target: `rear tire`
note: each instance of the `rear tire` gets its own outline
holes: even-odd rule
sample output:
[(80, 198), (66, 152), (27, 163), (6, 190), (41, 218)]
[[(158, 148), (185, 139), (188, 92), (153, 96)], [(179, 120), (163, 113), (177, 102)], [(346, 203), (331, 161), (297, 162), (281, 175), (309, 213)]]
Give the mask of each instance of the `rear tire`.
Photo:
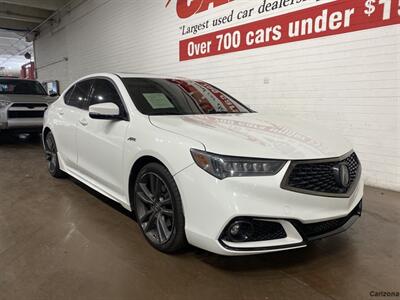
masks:
[(44, 144), (45, 148), (46, 158), (48, 162), (48, 170), (51, 175), (56, 178), (64, 178), (66, 177), (66, 173), (61, 170), (60, 168), (57, 148), (54, 137), (52, 133), (53, 132), (48, 132), (45, 137), (44, 140)]
[(149, 243), (158, 250), (165, 253), (175, 253), (184, 248), (187, 244), (185, 233), (185, 224), (181, 198), (176, 184), (170, 172), (162, 165), (158, 163), (150, 163), (142, 168), (137, 177), (134, 188), (133, 204), (137, 222), (143, 234)]

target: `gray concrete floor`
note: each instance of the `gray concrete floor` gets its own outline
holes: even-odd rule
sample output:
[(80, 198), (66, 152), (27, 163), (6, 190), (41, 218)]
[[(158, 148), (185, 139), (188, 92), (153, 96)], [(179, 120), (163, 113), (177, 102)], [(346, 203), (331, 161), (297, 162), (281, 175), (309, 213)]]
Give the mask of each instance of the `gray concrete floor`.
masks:
[(318, 242), (307, 248), (280, 253), (249, 257), (221, 257), (192, 247), (182, 254), (174, 256), (164, 255), (152, 249), (142, 237), (137, 225), (123, 209), (71, 179), (57, 180), (48, 175), (39, 139), (24, 140), (2, 136), (0, 140), (0, 299), (198, 299), (370, 299), (370, 291), (400, 291), (400, 194), (372, 188), (366, 189), (363, 217), (348, 232)]

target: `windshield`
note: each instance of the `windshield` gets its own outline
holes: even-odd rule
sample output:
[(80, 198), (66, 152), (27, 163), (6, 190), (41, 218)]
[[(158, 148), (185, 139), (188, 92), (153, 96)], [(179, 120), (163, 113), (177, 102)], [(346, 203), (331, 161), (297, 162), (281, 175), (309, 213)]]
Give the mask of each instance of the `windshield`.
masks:
[(215, 87), (203, 81), (193, 81), (177, 79), (130, 78), (122, 78), (123, 81), (138, 110), (142, 113), (148, 115), (177, 115), (200, 114), (215, 114), (250, 113), (252, 111), (227, 94)]
[(0, 94), (15, 94), (38, 95), (47, 95), (44, 89), (41, 85), (41, 84), (35, 81), (23, 80), (0, 79)]

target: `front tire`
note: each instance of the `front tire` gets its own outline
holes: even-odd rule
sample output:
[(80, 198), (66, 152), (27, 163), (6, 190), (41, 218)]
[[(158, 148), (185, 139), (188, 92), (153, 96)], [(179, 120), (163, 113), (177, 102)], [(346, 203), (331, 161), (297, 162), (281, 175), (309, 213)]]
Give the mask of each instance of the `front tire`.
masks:
[(44, 144), (45, 148), (46, 158), (48, 162), (48, 170), (51, 175), (56, 178), (64, 178), (67, 176), (66, 175), (60, 168), (58, 156), (58, 152), (55, 140), (53, 134), (50, 132), (48, 132), (45, 137), (44, 140)]
[(187, 245), (184, 227), (184, 217), (181, 199), (177, 186), (170, 172), (162, 165), (158, 163), (150, 163), (142, 168), (138, 175), (135, 183), (133, 204), (136, 217), (139, 226), (144, 236), (151, 245), (158, 250), (165, 253), (174, 253), (182, 249)]

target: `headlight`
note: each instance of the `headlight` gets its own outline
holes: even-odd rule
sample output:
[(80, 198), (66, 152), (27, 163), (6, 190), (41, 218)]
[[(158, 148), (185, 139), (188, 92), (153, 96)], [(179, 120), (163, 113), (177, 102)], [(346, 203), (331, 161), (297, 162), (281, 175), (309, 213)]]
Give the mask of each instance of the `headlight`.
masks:
[(10, 103), (11, 105), (11, 102), (7, 100), (0, 100), (0, 109), (7, 107)]
[(259, 176), (269, 176), (276, 175), (282, 168), (285, 165), (286, 161), (280, 160), (259, 159), (223, 156), (194, 149), (191, 149), (192, 156), (197, 165), (204, 170), (217, 178), (222, 179), (229, 177)]

